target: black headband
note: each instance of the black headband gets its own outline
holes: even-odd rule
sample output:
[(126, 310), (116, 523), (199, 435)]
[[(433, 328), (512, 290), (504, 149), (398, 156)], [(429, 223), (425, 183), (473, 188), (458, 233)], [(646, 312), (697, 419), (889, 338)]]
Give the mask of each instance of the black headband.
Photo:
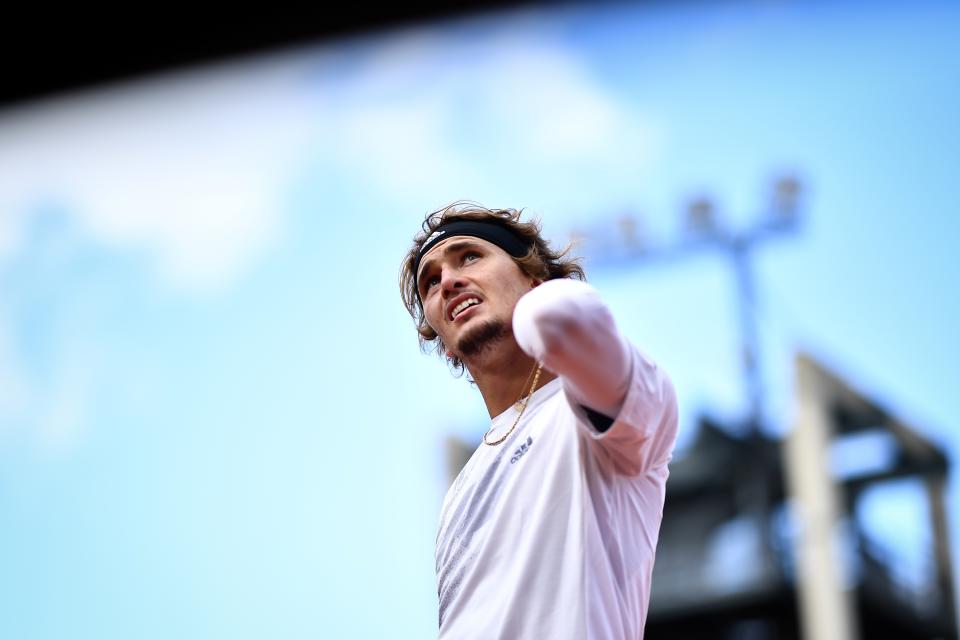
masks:
[(526, 256), (532, 244), (522, 239), (506, 226), (498, 222), (475, 220), (456, 220), (438, 227), (428, 238), (421, 248), (415, 261), (413, 273), (415, 278), (419, 276), (419, 268), (421, 260), (436, 244), (451, 237), (460, 236), (470, 236), (480, 238), (498, 246), (512, 256), (518, 258)]

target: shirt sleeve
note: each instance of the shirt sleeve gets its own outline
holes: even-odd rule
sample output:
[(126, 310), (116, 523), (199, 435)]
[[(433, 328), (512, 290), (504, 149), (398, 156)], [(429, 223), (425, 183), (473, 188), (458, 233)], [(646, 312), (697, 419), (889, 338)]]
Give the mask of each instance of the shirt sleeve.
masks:
[[(665, 372), (620, 333), (609, 310), (593, 287), (584, 282), (567, 279), (557, 279), (543, 283), (519, 299), (513, 318), (514, 335), (521, 348), (561, 378), (566, 395), (584, 433), (602, 452), (617, 472), (633, 475), (668, 462), (676, 439), (677, 421), (677, 403), (674, 389)], [(593, 427), (584, 406), (612, 418), (613, 424), (602, 432)]]

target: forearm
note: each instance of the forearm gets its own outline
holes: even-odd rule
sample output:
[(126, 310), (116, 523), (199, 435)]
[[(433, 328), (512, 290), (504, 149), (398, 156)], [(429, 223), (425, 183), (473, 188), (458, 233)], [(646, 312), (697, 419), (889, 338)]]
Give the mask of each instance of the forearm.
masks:
[(631, 348), (619, 331), (609, 310), (593, 287), (584, 282), (564, 279), (545, 282), (522, 297), (516, 307), (513, 319), (514, 335), (521, 348), (562, 378), (567, 391), (575, 401), (611, 418), (617, 417), (627, 393), (631, 377)]

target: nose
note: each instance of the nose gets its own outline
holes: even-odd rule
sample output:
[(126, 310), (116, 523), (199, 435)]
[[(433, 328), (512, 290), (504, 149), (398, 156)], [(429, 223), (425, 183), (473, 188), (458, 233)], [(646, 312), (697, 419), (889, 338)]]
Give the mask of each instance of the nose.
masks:
[(441, 281), (440, 283), (441, 289), (445, 296), (454, 295), (460, 289), (466, 285), (466, 281), (462, 276), (459, 270), (455, 269), (444, 269), (441, 274)]

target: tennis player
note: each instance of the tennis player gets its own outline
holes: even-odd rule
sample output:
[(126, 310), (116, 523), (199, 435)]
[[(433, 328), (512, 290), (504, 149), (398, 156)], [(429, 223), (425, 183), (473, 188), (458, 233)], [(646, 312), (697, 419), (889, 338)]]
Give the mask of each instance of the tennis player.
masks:
[(621, 333), (611, 313), (575, 259), (551, 248), (536, 221), (522, 221), (520, 211), (487, 209), (470, 203), (456, 203), (427, 216), (403, 263), (400, 278), (403, 299), (416, 324), (422, 346), (437, 349), (456, 371), (466, 369), (482, 396), (490, 417), (489, 430), (446, 494), (435, 547), (441, 640), (642, 639), (669, 464), (676, 437), (678, 410), (674, 388), (664, 371)]

